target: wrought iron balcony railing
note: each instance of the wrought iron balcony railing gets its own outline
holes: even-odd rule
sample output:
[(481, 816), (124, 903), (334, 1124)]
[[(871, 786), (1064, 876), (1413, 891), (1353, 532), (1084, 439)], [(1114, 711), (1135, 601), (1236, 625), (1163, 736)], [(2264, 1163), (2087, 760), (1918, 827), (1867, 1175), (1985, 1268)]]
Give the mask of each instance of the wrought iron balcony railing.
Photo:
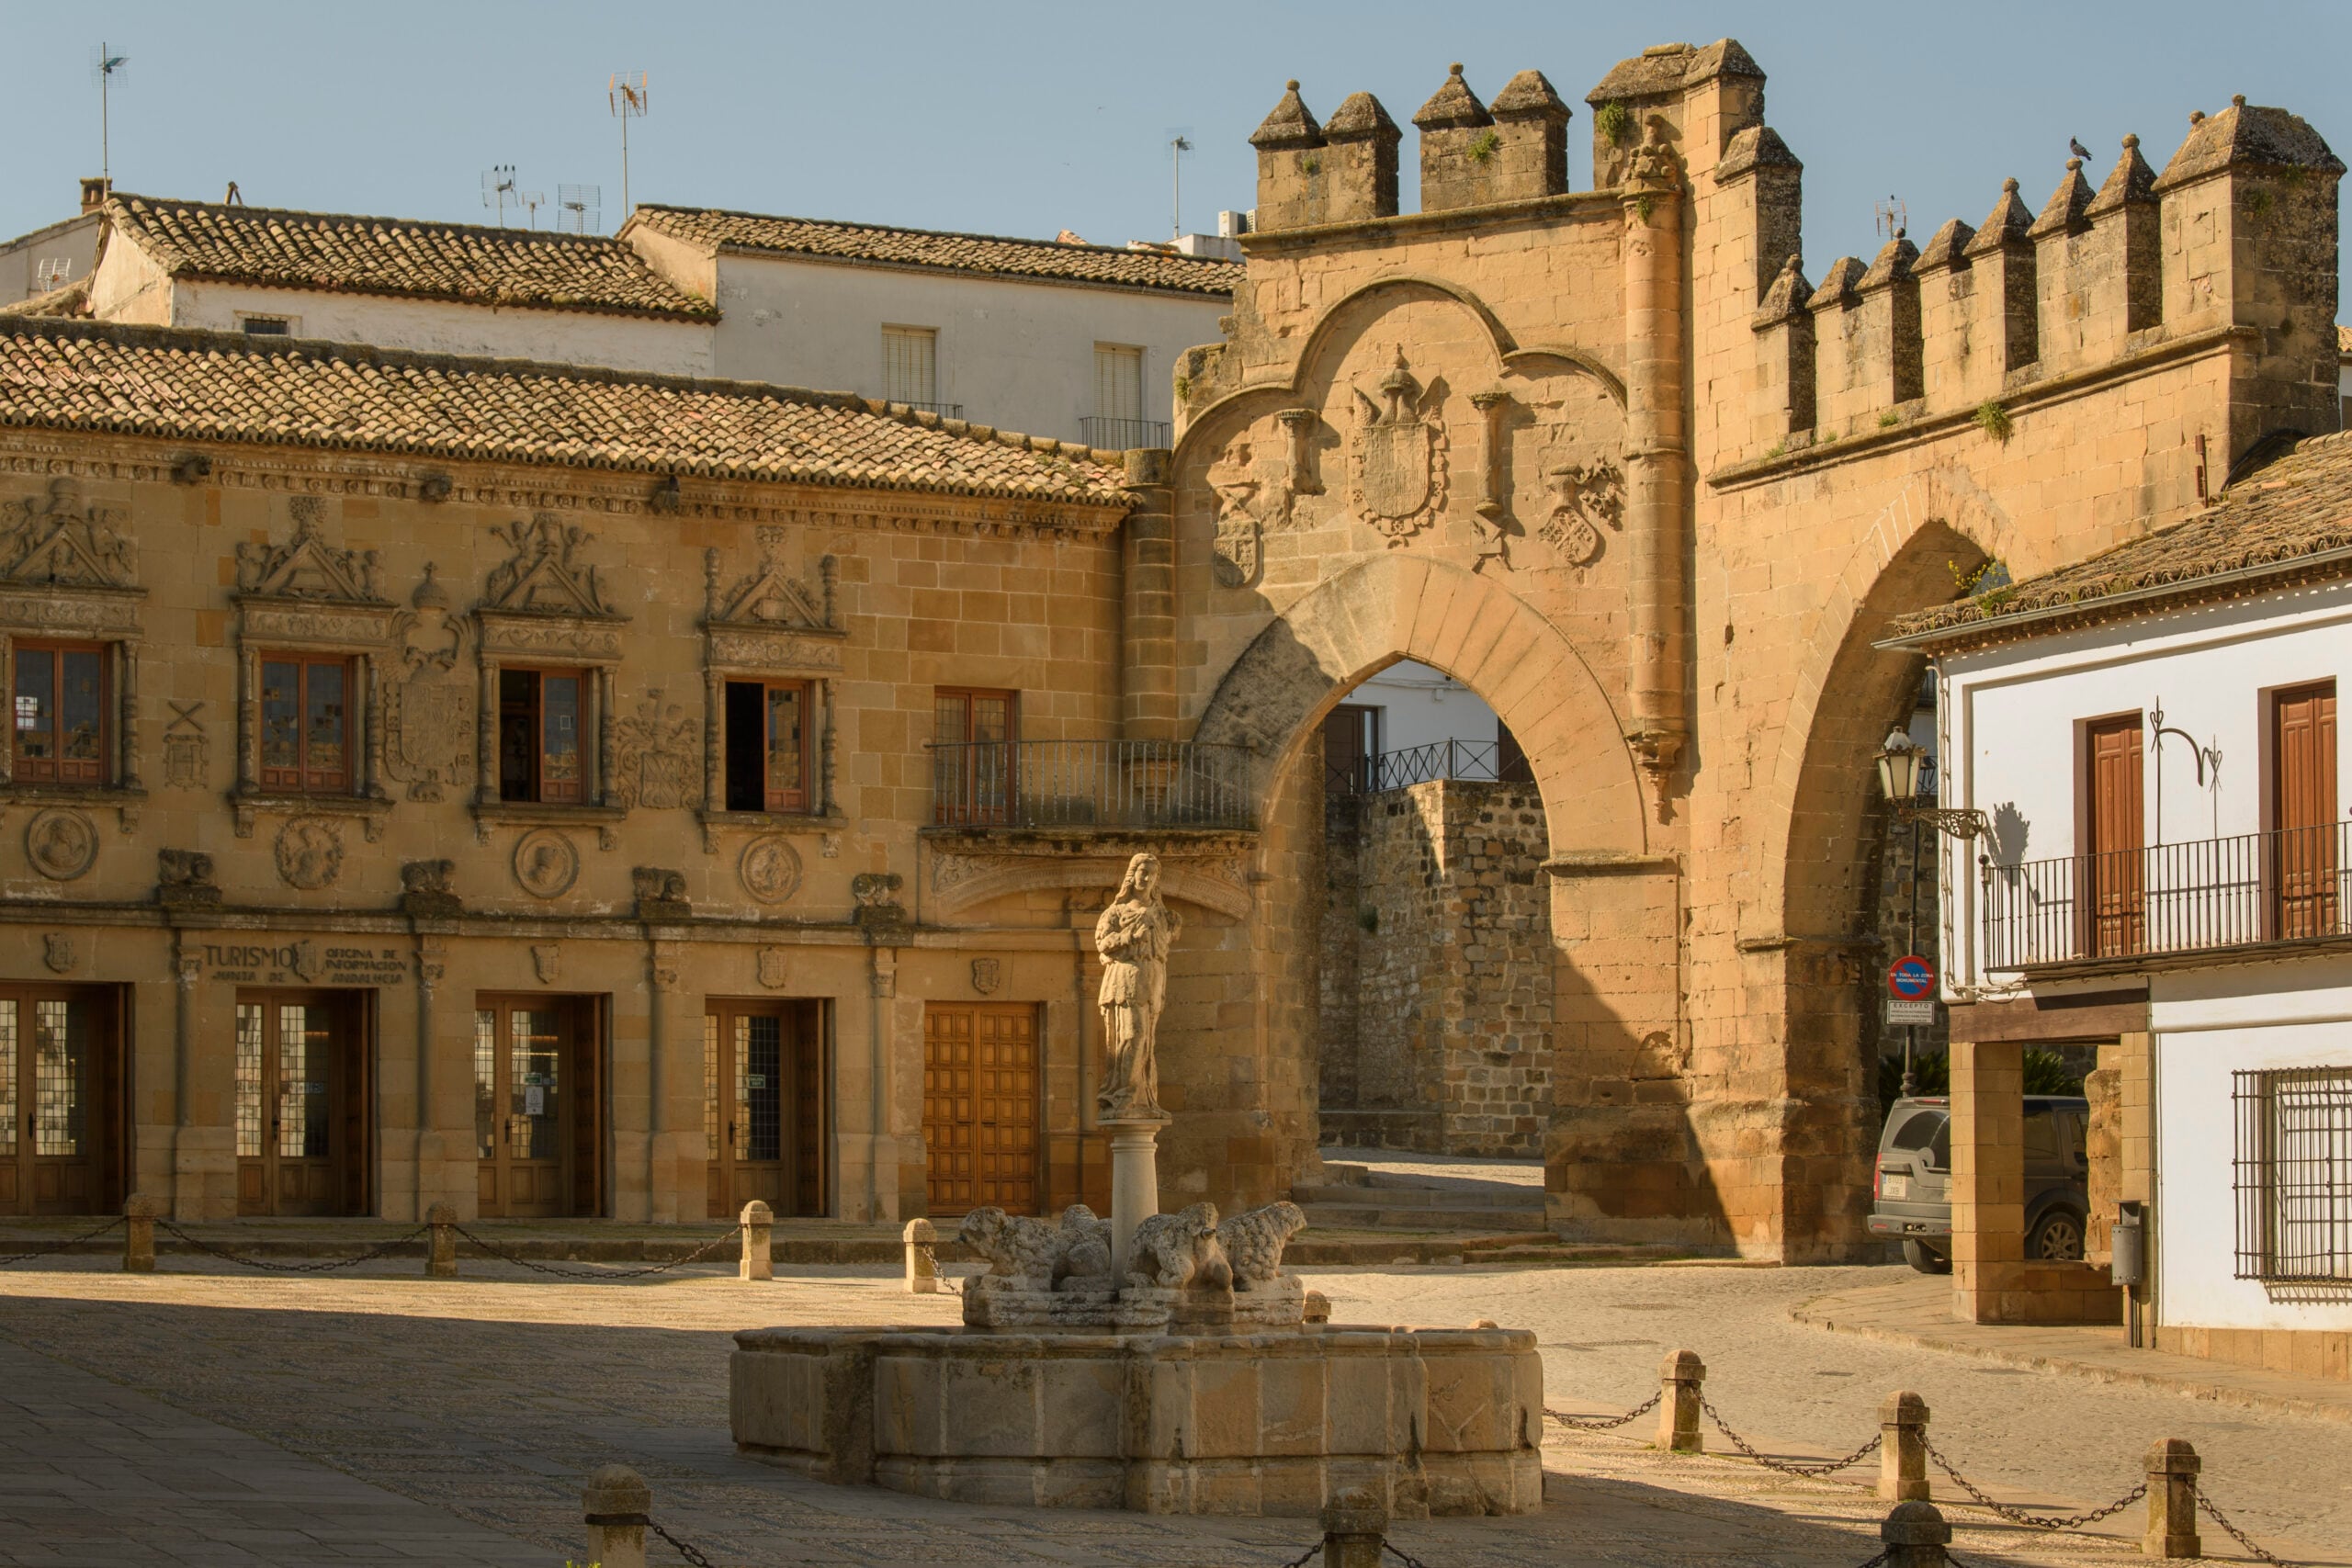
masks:
[(1100, 449), (1122, 451), (1140, 447), (1159, 448), (1170, 446), (1171, 425), (1167, 422), (1086, 415), (1081, 419), (1082, 437), (1088, 446)]
[(902, 406), (916, 412), (931, 413), (944, 419), (964, 419), (964, 407), (961, 403), (901, 400), (886, 400), (899, 402)]
[(1254, 827), (1250, 793), (1250, 752), (1244, 747), (1178, 741), (1104, 740), (1037, 740), (933, 745), (933, 823), (940, 826), (1036, 829), (1089, 828), (1248, 829)]
[(1524, 759), (1496, 741), (1450, 739), (1326, 765), (1326, 795), (1372, 794), (1439, 780), (1520, 783), (1532, 782)]
[(2352, 906), (2352, 823), (2335, 823), (2104, 853), (2082, 854), (2010, 865), (1983, 865), (1984, 969), (2010, 971), (2052, 964), (2202, 951), (2352, 934), (2346, 917)]

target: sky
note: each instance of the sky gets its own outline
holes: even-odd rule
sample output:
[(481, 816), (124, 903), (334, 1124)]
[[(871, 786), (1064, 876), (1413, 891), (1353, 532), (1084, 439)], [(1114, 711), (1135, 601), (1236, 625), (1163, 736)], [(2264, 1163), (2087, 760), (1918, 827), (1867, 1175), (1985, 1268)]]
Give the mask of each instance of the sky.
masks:
[[(1171, 136), (1182, 132), (1182, 227), (1214, 232), (1217, 209), (1252, 206), (1255, 163), (1246, 139), (1295, 75), (1311, 109), (1326, 117), (1351, 91), (1372, 90), (1403, 126), (1458, 59), (1482, 98), (1527, 66), (1542, 69), (1571, 106), (1571, 185), (1590, 185), (1589, 92), (1613, 62), (1656, 42), (1739, 38), (1768, 73), (1767, 118), (1804, 163), (1806, 267), (1816, 278), (1835, 255), (1874, 252), (1874, 205), (1899, 197), (1918, 243), (1948, 217), (1980, 222), (2012, 174), (2037, 208), (2062, 178), (2069, 137), (2091, 148), (2096, 185), (2130, 131), (2159, 170), (2187, 132), (2189, 110), (2222, 108), (2233, 93), (2302, 113), (2340, 152), (2352, 149), (2352, 4), (2345, 0), (2172, 0), (1948, 6), (1431, 3), (933, 4), (573, 3), (104, 0), (64, 6), (0, 0), (13, 70), (10, 153), (0, 185), (0, 235), (71, 217), (78, 178), (100, 167), (96, 46), (128, 58), (110, 102), (111, 170), (120, 189), (218, 200), (232, 179), (250, 204), (483, 222), (482, 171), (511, 163), (524, 190), (599, 186), (605, 231), (625, 216), (619, 134), (605, 88), (614, 72), (647, 73), (650, 114), (628, 126), (633, 199), (1046, 238), (1067, 227), (1098, 244), (1168, 237), (1171, 227)], [(1412, 132), (1407, 124), (1404, 208), (1415, 207)]]

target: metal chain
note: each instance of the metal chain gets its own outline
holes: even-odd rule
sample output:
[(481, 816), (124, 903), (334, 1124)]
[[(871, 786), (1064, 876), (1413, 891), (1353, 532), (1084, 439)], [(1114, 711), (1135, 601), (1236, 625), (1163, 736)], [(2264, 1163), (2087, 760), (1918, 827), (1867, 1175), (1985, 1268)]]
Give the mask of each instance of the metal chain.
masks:
[(125, 1223), (124, 1217), (118, 1215), (98, 1227), (75, 1237), (35, 1247), (29, 1250), (0, 1257), (0, 1268), (32, 1258), (63, 1253), (77, 1246), (104, 1235)]
[(690, 1254), (679, 1258), (628, 1269), (567, 1267), (545, 1263), (521, 1256), (480, 1236), (460, 1225), (452, 1226), (456, 1234), (488, 1254), (523, 1268), (560, 1278), (587, 1280), (621, 1280), (670, 1271), (698, 1261), (729, 1245), (742, 1232), (740, 1224)]
[(709, 1559), (695, 1547), (672, 1535), (657, 1522), (648, 1518), (646, 1522), (649, 1529), (675, 1550), (693, 1568), (715, 1568)]
[(382, 1258), (426, 1234), (430, 1227), (423, 1225), (353, 1257), (299, 1262), (286, 1262), (243, 1256), (209, 1243), (194, 1235), (171, 1222), (158, 1218), (155, 1224), (188, 1247), (234, 1264), (279, 1273), (321, 1273), (349, 1268)]
[(1789, 1463), (1770, 1459), (1758, 1450), (1725, 1423), (1714, 1407), (1702, 1395), (1700, 1401), (1702, 1410), (1745, 1457), (1769, 1469), (1801, 1478), (1818, 1478), (1856, 1464), (1878, 1450), (1883, 1441), (1883, 1434), (1875, 1434), (1860, 1448), (1842, 1459), (1816, 1463)]
[(1883, 1548), (1880, 1552), (1858, 1566), (1860, 1568), (1883, 1568), (1892, 1556), (1893, 1548)]
[(1661, 1401), (1661, 1391), (1653, 1393), (1639, 1405), (1621, 1416), (1611, 1417), (1591, 1417), (1573, 1416), (1546, 1407), (1544, 1414), (1553, 1420), (1571, 1429), (1585, 1431), (1605, 1431), (1625, 1425), (1656, 1408)]
[(2077, 1515), (2065, 1517), (2035, 1515), (1998, 1503), (1965, 1477), (1923, 1435), (1922, 1443), (1929, 1458), (1980, 1506), (2013, 1523), (2050, 1530), (2075, 1529), (2104, 1519), (2143, 1499), (2148, 1489), (2144, 1481), (2109, 1506)]
[(2278, 1568), (2294, 1568), (2294, 1566), (2260, 1547), (2223, 1515), (2202, 1489), (2197, 1492), (2197, 1506), (2238, 1543), (2246, 1551), (2259, 1561)]
[(1426, 1564), (1417, 1558), (1408, 1553), (1384, 1539), (1382, 1543), (1384, 1552), (1396, 1558), (1408, 1568), (1427, 1568)]
[(1318, 1540), (1296, 1557), (1282, 1566), (1282, 1568), (1303, 1568), (1317, 1555), (1324, 1551), (1324, 1543)]

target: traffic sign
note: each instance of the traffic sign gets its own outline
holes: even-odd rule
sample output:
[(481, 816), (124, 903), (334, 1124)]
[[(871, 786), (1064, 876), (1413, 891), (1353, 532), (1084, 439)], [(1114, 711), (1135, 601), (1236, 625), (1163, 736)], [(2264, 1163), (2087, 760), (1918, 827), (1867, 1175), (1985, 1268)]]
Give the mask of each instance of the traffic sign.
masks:
[(1937, 987), (1937, 972), (1932, 963), (1923, 956), (1913, 954), (1897, 959), (1890, 967), (1888, 973), (1888, 989), (1891, 996), (1899, 999), (1917, 1000), (1931, 998)]
[(1886, 1003), (1886, 1023), (1892, 1026), (1933, 1025), (1937, 1021), (1937, 1003), (1931, 999), (1913, 1000), (1891, 998)]

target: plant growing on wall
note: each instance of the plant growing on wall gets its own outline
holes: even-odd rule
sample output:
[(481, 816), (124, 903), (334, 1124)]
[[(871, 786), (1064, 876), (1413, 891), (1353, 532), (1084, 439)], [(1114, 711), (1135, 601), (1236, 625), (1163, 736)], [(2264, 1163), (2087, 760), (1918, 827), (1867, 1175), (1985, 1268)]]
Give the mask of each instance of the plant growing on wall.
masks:
[(1595, 113), (1595, 129), (1603, 140), (1612, 146), (1623, 146), (1632, 125), (1632, 115), (1622, 101), (1611, 100), (1600, 105)]
[(1467, 146), (1466, 154), (1472, 162), (1482, 165), (1489, 162), (1499, 148), (1500, 141), (1498, 133), (1490, 128), (1482, 131)]
[(2013, 433), (2013, 420), (2004, 406), (1997, 400), (1988, 400), (1979, 405), (1975, 412), (1975, 423), (1984, 433), (1997, 442), (2005, 444)]

